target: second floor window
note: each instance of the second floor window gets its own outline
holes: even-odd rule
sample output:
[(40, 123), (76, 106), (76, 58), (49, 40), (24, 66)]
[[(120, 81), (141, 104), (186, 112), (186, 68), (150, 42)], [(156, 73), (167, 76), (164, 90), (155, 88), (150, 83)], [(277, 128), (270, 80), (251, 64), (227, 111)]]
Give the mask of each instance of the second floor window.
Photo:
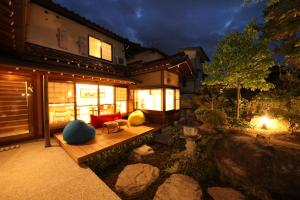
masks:
[(91, 36), (89, 36), (89, 56), (93, 56), (94, 57), (103, 59), (108, 61), (112, 61), (112, 45), (108, 43), (102, 41), (98, 39)]

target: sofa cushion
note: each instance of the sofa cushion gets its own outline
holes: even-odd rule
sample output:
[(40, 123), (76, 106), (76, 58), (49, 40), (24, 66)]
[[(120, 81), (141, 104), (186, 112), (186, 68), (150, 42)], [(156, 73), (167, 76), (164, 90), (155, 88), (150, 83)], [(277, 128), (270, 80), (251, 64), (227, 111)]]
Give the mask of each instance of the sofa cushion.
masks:
[(120, 112), (113, 114), (98, 115), (100, 116), (92, 115), (90, 116), (91, 122), (90, 120), (91, 126), (92, 124), (95, 128), (99, 128), (102, 127), (105, 122), (110, 121), (114, 121), (118, 119), (121, 119), (122, 118)]
[(79, 144), (84, 143), (94, 138), (95, 136), (95, 128), (87, 124), (83, 121), (79, 120), (75, 120), (67, 124), (63, 131), (63, 138), (67, 143), (72, 144)]

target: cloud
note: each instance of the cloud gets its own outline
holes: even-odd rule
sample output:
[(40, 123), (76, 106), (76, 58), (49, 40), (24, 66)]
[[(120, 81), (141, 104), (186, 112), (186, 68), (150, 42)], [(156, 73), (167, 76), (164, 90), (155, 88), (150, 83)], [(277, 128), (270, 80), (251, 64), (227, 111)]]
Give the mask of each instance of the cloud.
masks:
[(213, 54), (218, 40), (230, 31), (241, 31), (248, 22), (255, 17), (258, 22), (262, 22), (262, 14), (264, 6), (264, 2), (246, 7), (242, 7), (243, 0), (212, 0), (208, 1), (204, 0), (132, 0), (87, 0), (83, 1), (71, 0), (55, 0), (55, 1), (68, 8), (116, 33), (133, 41), (142, 43), (143, 45), (156, 47), (170, 54), (176, 53), (179, 48), (190, 46), (202, 46), (210, 57)]

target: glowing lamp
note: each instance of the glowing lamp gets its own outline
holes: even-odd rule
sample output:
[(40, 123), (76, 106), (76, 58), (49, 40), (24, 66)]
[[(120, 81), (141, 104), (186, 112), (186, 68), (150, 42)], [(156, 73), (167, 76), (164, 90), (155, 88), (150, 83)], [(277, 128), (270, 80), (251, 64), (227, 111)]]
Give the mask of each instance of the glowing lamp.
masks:
[(264, 129), (267, 129), (267, 126), (269, 122), (270, 121), (268, 117), (264, 116), (262, 118), (261, 116), (261, 121), (262, 127), (260, 128)]

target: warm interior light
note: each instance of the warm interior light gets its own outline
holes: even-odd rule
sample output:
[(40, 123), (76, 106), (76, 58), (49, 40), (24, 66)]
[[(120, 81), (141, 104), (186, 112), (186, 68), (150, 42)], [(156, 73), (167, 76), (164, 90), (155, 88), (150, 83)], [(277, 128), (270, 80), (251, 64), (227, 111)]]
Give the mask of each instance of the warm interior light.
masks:
[(140, 90), (136, 90), (135, 93), (135, 104), (137, 109), (150, 110), (162, 111), (162, 89), (150, 89), (152, 90), (147, 89), (147, 90), (142, 89)]

